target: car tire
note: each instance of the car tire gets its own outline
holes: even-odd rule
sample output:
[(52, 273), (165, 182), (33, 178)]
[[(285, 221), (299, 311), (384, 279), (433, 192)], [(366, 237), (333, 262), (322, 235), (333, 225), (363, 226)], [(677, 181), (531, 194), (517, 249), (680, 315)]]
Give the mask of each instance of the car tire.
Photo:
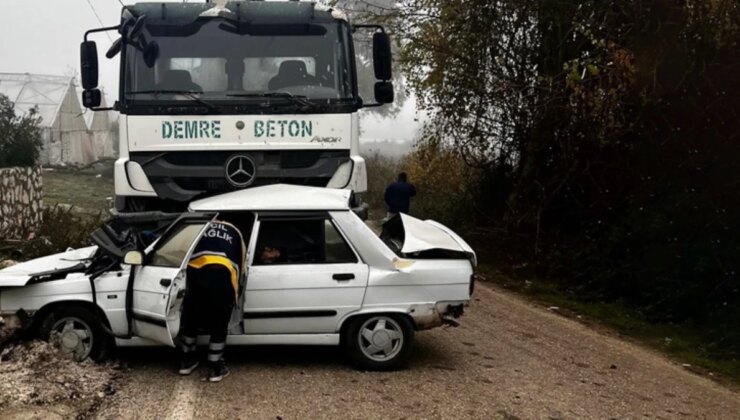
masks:
[(62, 352), (68, 354), (77, 361), (82, 361), (88, 358), (96, 362), (106, 361), (110, 356), (114, 347), (113, 338), (104, 330), (99, 317), (88, 309), (80, 306), (71, 306), (53, 309), (42, 321), (39, 330), (39, 334), (42, 339), (48, 341), (54, 332), (59, 333), (57, 346)]
[(414, 333), (413, 325), (409, 319), (402, 315), (378, 314), (351, 319), (343, 339), (349, 355), (354, 365), (360, 370), (381, 371), (396, 370), (405, 367), (412, 348)]

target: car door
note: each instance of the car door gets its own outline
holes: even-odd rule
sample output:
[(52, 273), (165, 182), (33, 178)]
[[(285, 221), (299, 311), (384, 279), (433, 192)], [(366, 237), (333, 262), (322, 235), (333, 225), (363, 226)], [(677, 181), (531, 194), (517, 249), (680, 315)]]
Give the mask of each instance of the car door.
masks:
[[(244, 303), (244, 328), (246, 334), (281, 334), (334, 333), (339, 322), (345, 315), (361, 308), (368, 277), (368, 266), (361, 261), (357, 254), (327, 213), (305, 214), (300, 215), (260, 213), (250, 240), (249, 262)], [(264, 248), (279, 249), (282, 255), (277, 261), (266, 263), (261, 259)]]
[(173, 223), (159, 239), (145, 253), (144, 264), (133, 268), (135, 270), (132, 291), (132, 320), (134, 335), (174, 347), (174, 339), (179, 332), (181, 307), (186, 288), (186, 270), (189, 257), (197, 242), (211, 221), (215, 219), (215, 214), (190, 214), (182, 217)]

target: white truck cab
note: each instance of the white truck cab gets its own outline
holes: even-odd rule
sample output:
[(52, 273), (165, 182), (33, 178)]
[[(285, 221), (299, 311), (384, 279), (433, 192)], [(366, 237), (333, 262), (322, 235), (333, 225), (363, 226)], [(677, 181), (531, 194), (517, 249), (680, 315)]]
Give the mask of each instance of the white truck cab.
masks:
[[(392, 102), (390, 42), (380, 25), (351, 25), (344, 13), (309, 2), (234, 1), (226, 3), (140, 3), (124, 6), (120, 25), (88, 31), (81, 46), (83, 105), (101, 112), (98, 85), (97, 49), (89, 34), (114, 29), (121, 35), (106, 54), (109, 58), (121, 54), (119, 97), (113, 108), (120, 112), (120, 154), (115, 166), (115, 207), (119, 212), (184, 211), (190, 201), (233, 190), (278, 183), (346, 189), (359, 193), (367, 189), (366, 163), (359, 153), (359, 109)], [(364, 103), (358, 92), (353, 33), (358, 29), (371, 29), (373, 33), (376, 104)]]

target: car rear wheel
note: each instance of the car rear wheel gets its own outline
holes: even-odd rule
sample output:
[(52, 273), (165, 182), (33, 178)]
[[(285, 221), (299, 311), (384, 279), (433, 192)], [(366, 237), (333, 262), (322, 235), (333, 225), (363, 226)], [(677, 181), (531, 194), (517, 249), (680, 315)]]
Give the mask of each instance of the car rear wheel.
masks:
[(40, 328), (41, 339), (48, 340), (53, 337), (53, 343), (63, 354), (67, 354), (76, 361), (82, 361), (89, 358), (97, 362), (101, 362), (107, 359), (113, 346), (111, 337), (103, 330), (100, 319), (88, 309), (81, 307), (55, 308), (43, 321)]
[(404, 367), (411, 350), (414, 333), (413, 325), (405, 316), (387, 315), (383, 314), (366, 317), (359, 317), (352, 320), (346, 332), (345, 342), (350, 356), (357, 367), (364, 370), (394, 370)]

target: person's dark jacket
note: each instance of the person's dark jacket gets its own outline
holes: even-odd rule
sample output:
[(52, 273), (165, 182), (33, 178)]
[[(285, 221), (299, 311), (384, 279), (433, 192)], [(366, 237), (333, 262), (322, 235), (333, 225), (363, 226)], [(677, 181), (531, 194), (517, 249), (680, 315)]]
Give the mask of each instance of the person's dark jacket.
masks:
[(239, 286), (239, 282), (244, 271), (244, 264), (246, 253), (246, 249), (240, 230), (233, 225), (227, 222), (217, 220), (211, 223), (200, 239), (193, 252), (190, 258), (188, 266), (195, 269), (199, 269), (208, 265), (219, 265), (230, 271), (231, 282), (235, 292), (235, 296), (238, 296)]
[(388, 211), (392, 213), (409, 213), (410, 202), (410, 198), (416, 195), (415, 187), (411, 183), (397, 181), (387, 187), (385, 193), (385, 201), (388, 207)]

